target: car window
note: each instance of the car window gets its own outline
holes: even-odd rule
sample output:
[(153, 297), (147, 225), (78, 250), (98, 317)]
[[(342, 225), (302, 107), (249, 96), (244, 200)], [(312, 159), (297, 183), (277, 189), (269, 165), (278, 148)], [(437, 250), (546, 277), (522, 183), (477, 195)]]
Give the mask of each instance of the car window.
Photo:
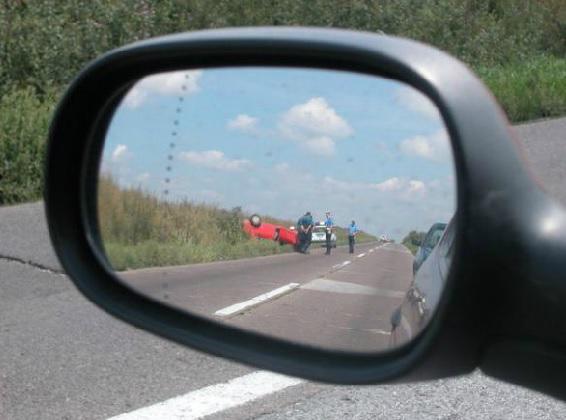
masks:
[(434, 248), (442, 236), (443, 232), (444, 232), (445, 226), (439, 226), (439, 227), (432, 231), (428, 237), (425, 243), (425, 246), (429, 248)]

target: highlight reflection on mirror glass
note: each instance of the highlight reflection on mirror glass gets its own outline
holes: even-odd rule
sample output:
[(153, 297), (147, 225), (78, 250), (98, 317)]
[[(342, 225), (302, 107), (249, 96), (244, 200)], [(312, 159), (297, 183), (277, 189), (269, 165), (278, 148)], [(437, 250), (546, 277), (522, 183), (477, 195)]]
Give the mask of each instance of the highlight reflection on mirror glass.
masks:
[(396, 81), (354, 73), (313, 69), (247, 67), (180, 71), (154, 75), (135, 83), (118, 107), (108, 131), (101, 164), (98, 195), (100, 231), (108, 261), (123, 281), (143, 294), (173, 306), (242, 328), (313, 346), (357, 352), (380, 352), (408, 341), (424, 328), (439, 299), (450, 258), (455, 227), (450, 223), (455, 210), (455, 188), (453, 162), (448, 136), (435, 105), (416, 89)]

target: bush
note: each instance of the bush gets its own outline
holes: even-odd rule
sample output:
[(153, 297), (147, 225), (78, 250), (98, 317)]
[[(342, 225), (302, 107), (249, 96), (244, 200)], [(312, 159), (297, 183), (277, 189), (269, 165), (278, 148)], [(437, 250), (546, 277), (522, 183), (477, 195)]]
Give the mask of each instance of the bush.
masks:
[(55, 101), (55, 95), (51, 92), (47, 92), (43, 99), (39, 99), (32, 88), (12, 89), (0, 96), (0, 205), (36, 200), (41, 197), (43, 184), (43, 158), (49, 122)]
[(566, 114), (566, 60), (547, 56), (533, 57), (521, 64), (511, 64), (503, 66), (487, 67), (478, 68), (478, 74), (494, 93), (511, 121), (523, 121), (537, 118), (558, 116)]
[(408, 248), (413, 255), (415, 255), (419, 247), (419, 246), (414, 244), (414, 242), (421, 243), (424, 239), (426, 235), (426, 232), (422, 232), (413, 230), (408, 233), (401, 241), (402, 245)]
[(436, 46), (460, 58), (477, 71), (494, 93), (513, 122), (566, 114), (566, 94), (564, 73), (566, 50), (566, 3), (562, 0), (283, 0), (276, 1), (244, 0), (238, 1), (180, 0), (124, 0), (119, 2), (112, 0), (16, 0), (1, 2), (0, 10), (0, 205), (35, 200), (41, 197), (43, 148), (49, 120), (55, 99), (83, 66), (104, 52), (133, 41), (175, 32), (229, 26), (270, 25), (300, 25), (347, 28), (386, 33), (416, 39)]
[[(111, 177), (103, 176), (99, 182), (99, 221), (101, 234), (107, 255), (113, 267), (118, 270), (157, 266), (189, 264), (274, 254), (293, 251), (291, 246), (281, 246), (276, 242), (253, 239), (247, 236), (242, 228), (242, 222), (246, 215), (238, 208), (227, 210), (217, 208), (213, 206), (185, 201), (177, 202), (163, 201), (139, 188), (120, 188)], [(270, 218), (273, 222), (286, 225), (290, 222)]]

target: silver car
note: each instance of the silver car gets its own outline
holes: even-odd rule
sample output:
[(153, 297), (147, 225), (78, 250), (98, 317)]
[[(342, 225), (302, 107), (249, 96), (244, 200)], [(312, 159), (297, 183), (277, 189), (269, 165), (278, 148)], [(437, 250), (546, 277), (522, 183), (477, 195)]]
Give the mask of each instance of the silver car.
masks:
[[(323, 223), (319, 223), (314, 226), (312, 234), (312, 238), (311, 243), (321, 243), (324, 247), (326, 244), (326, 227)], [(337, 242), (336, 234), (333, 232), (331, 235), (331, 242), (332, 248), (336, 248), (336, 240)]]

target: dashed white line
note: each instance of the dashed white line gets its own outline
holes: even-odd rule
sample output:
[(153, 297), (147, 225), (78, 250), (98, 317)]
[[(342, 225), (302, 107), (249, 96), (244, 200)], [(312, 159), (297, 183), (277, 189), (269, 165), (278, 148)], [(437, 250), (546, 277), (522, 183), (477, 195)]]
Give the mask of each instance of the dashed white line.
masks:
[(251, 401), (292, 386), (302, 384), (303, 380), (265, 371), (257, 371), (250, 374), (219, 384), (213, 385), (143, 408), (116, 416), (107, 420), (154, 420), (177, 419), (192, 420), (197, 419), (232, 408), (239, 406)]
[(365, 256), (366, 254), (367, 253), (362, 253), (356, 256), (359, 258), (361, 258)]
[(333, 269), (337, 269), (342, 268), (351, 263), (352, 262), (348, 260), (343, 262), (332, 266)]
[(299, 283), (291, 283), (276, 289), (264, 294), (258, 296), (246, 301), (234, 304), (219, 310), (214, 313), (214, 315), (223, 317), (235, 314), (273, 299), (282, 295), (290, 292), (295, 289), (299, 287)]

